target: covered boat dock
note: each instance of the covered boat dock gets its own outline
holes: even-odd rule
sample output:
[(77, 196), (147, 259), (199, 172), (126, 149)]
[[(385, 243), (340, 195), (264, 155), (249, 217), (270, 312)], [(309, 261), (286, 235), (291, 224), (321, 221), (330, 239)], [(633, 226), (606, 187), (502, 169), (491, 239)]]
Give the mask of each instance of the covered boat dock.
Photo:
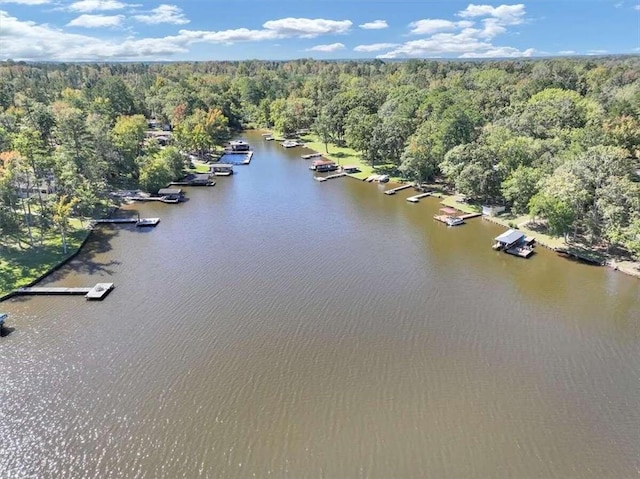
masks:
[(494, 241), (493, 249), (505, 251), (505, 252), (519, 257), (528, 258), (533, 254), (532, 246), (536, 239), (526, 237), (525, 234), (520, 231), (512, 229), (509, 230), (496, 237)]

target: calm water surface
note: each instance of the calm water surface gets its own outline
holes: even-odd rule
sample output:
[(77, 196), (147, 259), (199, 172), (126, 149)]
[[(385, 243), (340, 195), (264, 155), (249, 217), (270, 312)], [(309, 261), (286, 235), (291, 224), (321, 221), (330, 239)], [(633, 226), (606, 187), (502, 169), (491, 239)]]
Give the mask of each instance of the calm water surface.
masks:
[(315, 183), (299, 149), (286, 150), (251, 133), (244, 136), (256, 147), (253, 162), (211, 188), (188, 189), (189, 202), (178, 205), (134, 205), (141, 215), (162, 217), (158, 228), (143, 231), (129, 226), (100, 228), (79, 258), (46, 281), (56, 285), (91, 285), (102, 280), (116, 283), (116, 288), (104, 302), (87, 302), (80, 297), (19, 298), (2, 304), (13, 332), (0, 339), (0, 477), (5, 478), (494, 478), (632, 478), (640, 476), (640, 282), (610, 270), (572, 263), (542, 249), (528, 261), (492, 251), (491, 239), (504, 230), (479, 218), (453, 229), (431, 220), (439, 205), (435, 199), (408, 204), (409, 190), (390, 197), (380, 193), (384, 187), (344, 178)]

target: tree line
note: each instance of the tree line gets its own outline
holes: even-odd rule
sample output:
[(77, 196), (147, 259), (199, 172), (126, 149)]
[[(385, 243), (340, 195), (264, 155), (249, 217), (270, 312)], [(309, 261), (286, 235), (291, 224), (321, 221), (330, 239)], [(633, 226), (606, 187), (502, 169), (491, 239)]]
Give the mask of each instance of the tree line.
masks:
[[(63, 230), (65, 215), (88, 216), (107, 191), (127, 184), (152, 190), (183, 174), (186, 152), (202, 157), (228, 139), (233, 131), (252, 126), (273, 128), (286, 136), (302, 129), (312, 130), (324, 143), (354, 148), (368, 164), (387, 168), (412, 181), (440, 181), (475, 202), (506, 205), (514, 214), (527, 214), (544, 224), (551, 234), (624, 249), (640, 257), (640, 191), (637, 172), (640, 153), (640, 59), (636, 57), (491, 61), (439, 61), (413, 60), (404, 62), (360, 61), (326, 62), (305, 59), (287, 62), (254, 61), (153, 64), (33, 64), (6, 62), (0, 65), (0, 215), (3, 237), (33, 245), (51, 228)], [(145, 135), (150, 117), (173, 128), (173, 145), (165, 148)], [(36, 194), (25, 195), (36, 186)]]

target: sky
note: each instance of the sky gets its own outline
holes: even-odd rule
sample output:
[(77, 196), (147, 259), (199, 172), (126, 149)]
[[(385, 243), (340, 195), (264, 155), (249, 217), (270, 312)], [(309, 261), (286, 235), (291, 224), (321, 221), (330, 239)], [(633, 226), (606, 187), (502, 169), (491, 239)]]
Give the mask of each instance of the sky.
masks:
[(0, 0), (0, 59), (37, 61), (181, 61), (232, 60), (284, 60), (301, 58), (332, 59), (485, 58), (622, 54), (640, 54), (640, 0), (530, 0), (522, 3), (486, 2), (473, 3), (450, 0), (195, 0), (176, 1), (122, 0)]

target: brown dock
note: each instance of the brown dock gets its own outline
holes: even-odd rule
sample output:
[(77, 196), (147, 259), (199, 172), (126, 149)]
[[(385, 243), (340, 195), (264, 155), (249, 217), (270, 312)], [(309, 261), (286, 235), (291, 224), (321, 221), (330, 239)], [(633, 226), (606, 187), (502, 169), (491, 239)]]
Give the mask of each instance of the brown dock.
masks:
[(99, 283), (92, 287), (25, 287), (17, 289), (16, 293), (20, 295), (83, 295), (90, 300), (102, 300), (114, 287), (114, 283)]
[(412, 185), (410, 184), (406, 184), (392, 189), (386, 190), (384, 192), (385, 195), (393, 195), (397, 192), (405, 189), (412, 188)]

